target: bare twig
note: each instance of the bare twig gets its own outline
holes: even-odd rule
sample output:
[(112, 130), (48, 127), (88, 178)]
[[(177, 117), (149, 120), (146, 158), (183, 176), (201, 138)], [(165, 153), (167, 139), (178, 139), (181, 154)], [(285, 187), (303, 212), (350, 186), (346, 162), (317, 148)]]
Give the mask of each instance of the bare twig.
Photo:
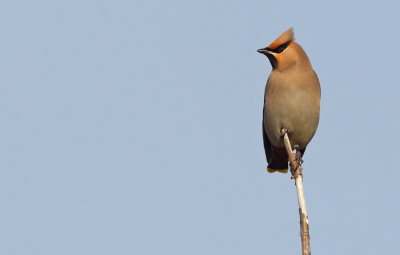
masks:
[(302, 247), (302, 255), (311, 255), (309, 239), (310, 239), (309, 232), (309, 222), (307, 212), (305, 199), (303, 185), (302, 166), (297, 162), (293, 153), (288, 135), (286, 130), (282, 129), (281, 131), (283, 136), (284, 142), (288, 155), (290, 166), (290, 170), (292, 174), (292, 178), (294, 178), (297, 191), (299, 207), (300, 221), (300, 231)]

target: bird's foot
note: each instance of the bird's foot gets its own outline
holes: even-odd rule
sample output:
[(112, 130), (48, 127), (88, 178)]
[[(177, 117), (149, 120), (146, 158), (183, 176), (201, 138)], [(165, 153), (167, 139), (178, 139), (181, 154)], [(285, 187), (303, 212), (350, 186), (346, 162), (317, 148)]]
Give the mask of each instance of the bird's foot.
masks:
[[(304, 161), (303, 159), (302, 161), (302, 156), (300, 150), (299, 152), (298, 148), (294, 148), (296, 149), (295, 159), (299, 167), (300, 166), (301, 166)], [(297, 147), (296, 145), (295, 147)]]
[(294, 179), (298, 177), (300, 175), (302, 175), (302, 168), (301, 164), (304, 162), (301, 157), (302, 157), (301, 153), (298, 149), (298, 146), (296, 145), (295, 144), (294, 148), (296, 151), (296, 153), (294, 155), (294, 160), (293, 165), (291, 162), (290, 164), (291, 174), (292, 174), (291, 178)]
[(303, 169), (301, 165), (298, 165), (296, 169), (297, 170), (292, 170), (294, 168), (291, 168), (291, 174), (292, 174), (291, 179), (296, 179), (297, 177), (302, 175), (302, 171)]

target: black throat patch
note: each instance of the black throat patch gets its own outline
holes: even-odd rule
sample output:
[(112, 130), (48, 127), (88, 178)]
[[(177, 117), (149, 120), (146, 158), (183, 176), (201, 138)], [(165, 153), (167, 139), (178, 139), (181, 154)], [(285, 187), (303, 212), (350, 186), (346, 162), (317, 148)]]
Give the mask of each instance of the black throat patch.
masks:
[(273, 69), (276, 69), (277, 65), (278, 67), (278, 62), (276, 58), (272, 55), (270, 54), (266, 54), (266, 55), (268, 58), (270, 62)]

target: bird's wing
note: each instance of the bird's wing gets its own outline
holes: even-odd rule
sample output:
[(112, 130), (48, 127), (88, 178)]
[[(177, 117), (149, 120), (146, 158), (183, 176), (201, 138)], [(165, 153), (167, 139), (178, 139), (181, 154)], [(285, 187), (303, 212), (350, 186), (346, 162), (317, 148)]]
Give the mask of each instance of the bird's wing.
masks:
[(263, 117), (262, 126), (263, 140), (264, 146), (267, 162), (270, 163), (272, 158), (272, 146), (266, 133), (265, 127), (264, 124), (264, 116), (265, 106), (263, 109)]

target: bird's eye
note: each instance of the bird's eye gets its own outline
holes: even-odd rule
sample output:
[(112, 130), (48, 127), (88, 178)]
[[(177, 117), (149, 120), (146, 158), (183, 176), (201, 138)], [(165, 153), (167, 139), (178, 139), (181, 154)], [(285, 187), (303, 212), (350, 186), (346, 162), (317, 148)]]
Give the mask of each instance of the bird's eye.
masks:
[(283, 52), (285, 48), (282, 46), (281, 46), (277, 48), (276, 51), (278, 53), (279, 53)]

